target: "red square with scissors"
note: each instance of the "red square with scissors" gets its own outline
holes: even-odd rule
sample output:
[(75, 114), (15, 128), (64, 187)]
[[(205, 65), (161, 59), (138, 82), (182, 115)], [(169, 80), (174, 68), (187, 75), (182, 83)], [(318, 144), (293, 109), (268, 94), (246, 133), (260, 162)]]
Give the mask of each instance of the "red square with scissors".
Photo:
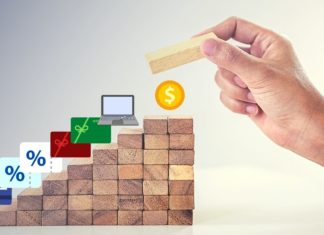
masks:
[(91, 144), (72, 144), (70, 141), (70, 137), (71, 133), (69, 132), (51, 132), (50, 140), (51, 146), (51, 157), (66, 158), (82, 158), (91, 157)]

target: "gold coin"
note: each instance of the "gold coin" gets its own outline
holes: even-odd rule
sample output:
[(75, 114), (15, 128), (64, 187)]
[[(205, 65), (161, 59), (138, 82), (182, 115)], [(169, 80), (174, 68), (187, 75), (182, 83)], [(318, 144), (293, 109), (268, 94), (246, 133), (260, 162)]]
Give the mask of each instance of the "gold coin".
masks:
[(172, 110), (177, 108), (182, 105), (183, 102), (185, 97), (185, 93), (183, 87), (178, 83), (174, 81), (170, 80), (161, 83), (156, 89), (155, 96), (156, 100), (160, 107), (161, 107), (168, 110)]

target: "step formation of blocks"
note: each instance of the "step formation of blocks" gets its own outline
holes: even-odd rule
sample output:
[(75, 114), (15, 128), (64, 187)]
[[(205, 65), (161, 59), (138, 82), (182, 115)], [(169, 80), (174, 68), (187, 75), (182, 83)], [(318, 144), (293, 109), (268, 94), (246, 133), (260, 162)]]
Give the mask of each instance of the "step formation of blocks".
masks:
[(144, 120), (144, 128), (129, 129), (125, 128), (120, 131), (117, 143), (95, 145), (90, 159), (75, 159), (70, 162), (65, 172), (51, 174), (43, 180), (42, 188), (24, 190), (10, 206), (0, 206), (0, 226), (36, 226), (91, 225), (192, 225), (193, 221), (194, 197), (194, 144), (193, 121), (192, 117), (186, 116), (146, 116)]

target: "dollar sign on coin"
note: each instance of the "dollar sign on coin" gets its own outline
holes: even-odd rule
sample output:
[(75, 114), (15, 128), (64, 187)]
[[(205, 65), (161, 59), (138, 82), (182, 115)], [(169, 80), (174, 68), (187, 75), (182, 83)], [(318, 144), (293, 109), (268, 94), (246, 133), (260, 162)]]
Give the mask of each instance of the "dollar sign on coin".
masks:
[(155, 97), (158, 104), (163, 108), (168, 110), (172, 110), (178, 108), (183, 102), (185, 97), (185, 93), (183, 87), (178, 83), (174, 81), (170, 80), (161, 83), (157, 88), (155, 93)]

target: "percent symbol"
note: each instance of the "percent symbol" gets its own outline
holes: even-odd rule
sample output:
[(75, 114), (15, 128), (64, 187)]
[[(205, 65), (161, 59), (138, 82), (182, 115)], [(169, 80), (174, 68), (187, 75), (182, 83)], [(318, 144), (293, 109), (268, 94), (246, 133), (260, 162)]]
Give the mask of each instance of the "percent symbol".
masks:
[(35, 152), (31, 150), (26, 153), (26, 157), (28, 160), (32, 160), (32, 162), (31, 166), (34, 166), (35, 162), (37, 162), (37, 165), (40, 166), (44, 166), (46, 163), (46, 159), (42, 156), (40, 156), (41, 152), (41, 151), (40, 149), (36, 155)]
[(19, 171), (20, 167), (21, 166), (17, 166), (15, 170), (14, 167), (10, 166), (7, 166), (5, 169), (5, 173), (9, 176), (11, 176), (10, 182), (12, 182), (15, 177), (17, 181), (22, 182), (25, 178), (25, 177), (24, 173)]

